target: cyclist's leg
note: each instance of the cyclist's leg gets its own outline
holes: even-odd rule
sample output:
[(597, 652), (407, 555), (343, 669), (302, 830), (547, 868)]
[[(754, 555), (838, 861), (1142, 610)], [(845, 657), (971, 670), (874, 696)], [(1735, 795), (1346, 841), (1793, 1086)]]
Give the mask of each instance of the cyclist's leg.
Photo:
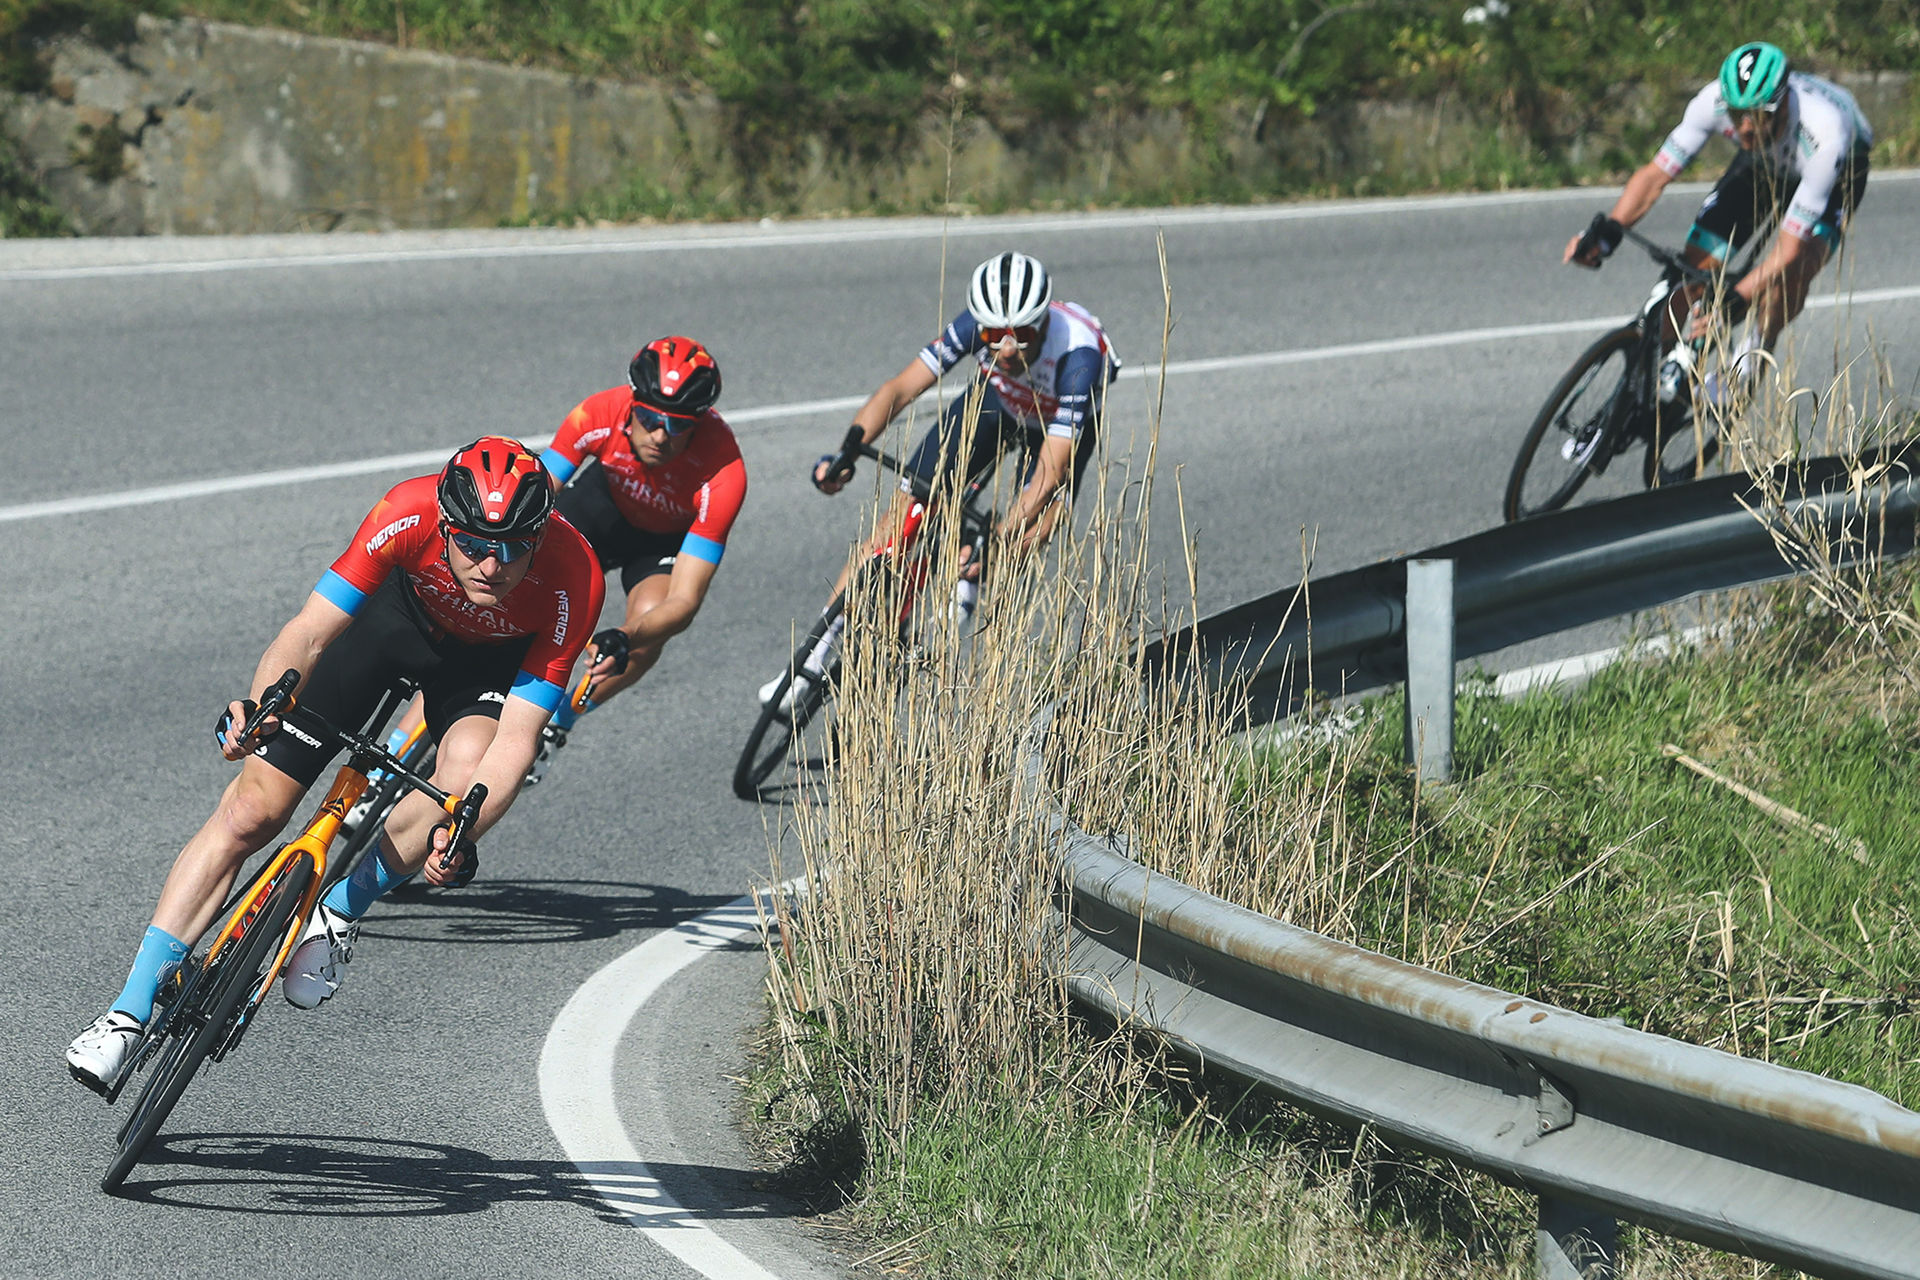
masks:
[[(622, 589), (627, 599), (622, 625), (630, 634), (641, 626), (642, 619), (667, 598), (683, 535), (679, 534), (656, 534), (622, 524), (625, 531), (617, 541)], [(667, 641), (631, 645), (626, 671), (596, 679), (590, 702), (579, 712), (564, 704), (554, 715), (554, 724), (569, 731), (579, 716), (602, 705), (645, 675), (660, 658)]]
[[(467, 644), (447, 639), (436, 644), (441, 660), (421, 681), (429, 728), (437, 745), (433, 778), (435, 785), (450, 793), (464, 793), (493, 740), (504, 702), (533, 638), (524, 638), (500, 644)], [(406, 875), (418, 871), (427, 858), (431, 829), (447, 816), (434, 802), (416, 791), (398, 801), (387, 823), (380, 850), (392, 868)]]
[[(1008, 416), (990, 386), (977, 382), (947, 405), (938, 421), (929, 429), (903, 461), (904, 469), (936, 491), (942, 483), (956, 476), (972, 477), (995, 464), (1002, 449), (1002, 436)], [(854, 568), (893, 543), (913, 503), (910, 487), (904, 478), (889, 511), (867, 544), (843, 568), (833, 589), (836, 596), (844, 589)]]
[[(1751, 152), (1740, 151), (1702, 202), (1686, 239), (1684, 254), (1690, 264), (1710, 271), (1724, 268), (1772, 214), (1771, 186), (1765, 170), (1756, 162)], [(1669, 307), (1662, 346), (1672, 343), (1687, 320), (1686, 308), (1699, 299), (1703, 290), (1693, 285), (1680, 292), (1687, 306)]]

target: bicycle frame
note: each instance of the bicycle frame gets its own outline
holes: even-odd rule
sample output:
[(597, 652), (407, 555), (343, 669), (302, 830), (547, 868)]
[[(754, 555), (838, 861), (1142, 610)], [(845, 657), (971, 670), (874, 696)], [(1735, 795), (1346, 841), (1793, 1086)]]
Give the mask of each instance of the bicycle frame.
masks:
[[(465, 797), (450, 795), (412, 771), (401, 759), (361, 735), (340, 730), (293, 702), (292, 692), (300, 673), (291, 670), (263, 695), (259, 711), (249, 720), (244, 736), (252, 736), (270, 715), (278, 714), (306, 731), (349, 748), (349, 759), (340, 767), (323, 802), (298, 836), (282, 845), (223, 906), (217, 918), (224, 920), (197, 967), (161, 1006), (135, 1058), (106, 1097), (112, 1103), (166, 1039), (175, 1011), (189, 1006), (200, 977), (211, 970), (227, 948), (245, 936), (281, 875), (303, 854), (312, 856), (314, 873), (294, 915), (295, 926), (280, 943), (211, 1059), (218, 1061), (238, 1042), (254, 1013), (284, 969), (321, 896), (329, 886), (326, 875), (328, 855), (346, 816), (369, 787), (369, 772), (376, 767), (405, 778), (411, 788), (425, 792), (456, 820), (454, 839), (471, 823), (486, 792), (478, 785)], [(385, 723), (401, 696), (390, 691), (374, 723)], [(410, 743), (425, 731), (424, 724), (416, 729)]]

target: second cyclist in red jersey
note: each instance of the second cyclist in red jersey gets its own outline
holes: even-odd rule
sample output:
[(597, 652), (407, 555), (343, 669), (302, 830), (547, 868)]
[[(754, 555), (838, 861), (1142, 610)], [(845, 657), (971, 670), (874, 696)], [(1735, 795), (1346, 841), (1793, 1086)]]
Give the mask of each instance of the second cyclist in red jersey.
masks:
[[(569, 413), (541, 460), (560, 487), (557, 509), (588, 538), (604, 571), (619, 570), (627, 602), (622, 624), (594, 635), (587, 709), (604, 703), (652, 669), (670, 639), (689, 627), (704, 601), (747, 491), (746, 470), (733, 432), (714, 408), (722, 388), (719, 367), (702, 343), (674, 335), (647, 343), (630, 362), (628, 384), (591, 395)], [(582, 712), (564, 705), (555, 716), (543, 762)]]

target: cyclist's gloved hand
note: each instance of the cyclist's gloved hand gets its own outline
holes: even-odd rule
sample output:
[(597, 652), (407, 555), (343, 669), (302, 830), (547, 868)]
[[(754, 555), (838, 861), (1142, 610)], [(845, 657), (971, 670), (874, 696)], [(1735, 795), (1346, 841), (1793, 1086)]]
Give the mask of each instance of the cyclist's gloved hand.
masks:
[(857, 423), (849, 427), (839, 452), (822, 455), (810, 470), (810, 476), (816, 488), (830, 495), (839, 492), (855, 474), (854, 451), (864, 440), (864, 432)]
[(474, 842), (464, 836), (452, 846), (447, 845), (452, 825), (450, 821), (437, 824), (430, 834), (430, 852), (423, 874), (429, 883), (441, 888), (463, 888), (470, 884), (477, 873), (478, 863), (477, 849)]
[[(244, 699), (225, 707), (216, 720), (215, 728), (216, 746), (224, 754), (248, 747), (246, 743), (230, 744), (230, 740), (237, 740), (245, 725), (258, 712), (258, 705), (253, 699)], [(264, 729), (259, 737), (263, 739), (272, 734)], [(240, 716), (236, 719), (234, 712), (235, 704), (240, 708)]]
[(1585, 231), (1579, 236), (1571, 256), (1572, 260), (1595, 269), (1616, 250), (1624, 235), (1623, 225), (1605, 213), (1597, 213)]
[(623, 674), (629, 665), (630, 638), (622, 628), (612, 627), (602, 630), (593, 636), (591, 642), (596, 651), (595, 665), (609, 660), (612, 664), (612, 674)]

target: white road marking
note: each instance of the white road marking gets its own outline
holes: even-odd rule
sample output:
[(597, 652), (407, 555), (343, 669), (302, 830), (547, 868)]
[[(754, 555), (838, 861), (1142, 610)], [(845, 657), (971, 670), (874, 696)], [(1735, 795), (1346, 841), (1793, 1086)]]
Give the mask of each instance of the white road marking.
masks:
[(703, 1217), (674, 1201), (642, 1159), (623, 1127), (614, 1093), (614, 1063), (625, 1030), (650, 999), (675, 975), (707, 954), (758, 935), (758, 918), (750, 898), (744, 897), (647, 940), (597, 971), (574, 993), (551, 1024), (539, 1061), (538, 1080), (547, 1122), (566, 1153), (598, 1195), (656, 1245), (702, 1275), (717, 1280), (778, 1280), (774, 1275), (713, 1232)]
[[(142, 489), (79, 496), (0, 507), (0, 523), (73, 515), (392, 471), (414, 471), (442, 466), (454, 443), (441, 448), (343, 462), (184, 482)], [(1607, 316), (1558, 322), (1488, 327), (1317, 347), (1170, 362), (1166, 367), (1168, 377), (1272, 367), (1604, 330), (1624, 320), (1616, 312)], [(866, 402), (865, 395), (798, 402), (727, 411), (724, 416), (733, 423), (800, 418), (852, 411)], [(1843, 302), (1859, 305), (1920, 299), (1920, 285), (1821, 296), (1808, 300), (1807, 310), (1832, 309)], [(1150, 380), (1159, 373), (1158, 366), (1123, 368), (1118, 381)], [(531, 448), (544, 448), (551, 436), (522, 437)]]
[[(646, 254), (699, 250), (716, 251), (998, 236), (1326, 220), (1346, 217), (1569, 202), (1604, 203), (1611, 188), (1562, 189), (1318, 201), (1245, 206), (1113, 211), (1093, 213), (823, 220), (810, 224), (728, 224), (579, 233), (561, 229), (444, 231), (274, 237), (149, 237), (78, 242), (18, 241), (0, 243), (0, 262), (55, 258), (49, 265), (0, 268), (0, 284), (409, 262)], [(1920, 178), (1920, 170), (1875, 172), (1876, 187)], [(1710, 190), (1707, 182), (1688, 182), (1669, 188), (1679, 196)], [(214, 257), (234, 239), (245, 240), (248, 252)]]
[[(36, 248), (36, 241), (1, 257), (42, 254), (139, 256), (147, 260), (91, 262), (0, 269), (0, 282), (29, 282), (407, 262), (645, 254), (685, 251), (757, 249), (956, 238), (1321, 220), (1351, 216), (1600, 199), (1593, 189), (1569, 188), (1555, 190), (1078, 214), (822, 221), (810, 226), (737, 224), (722, 230), (651, 228), (569, 239), (567, 231), (395, 233), (377, 248), (356, 249), (354, 238), (301, 237), (256, 248), (256, 252), (238, 256), (152, 260), (151, 255), (169, 252), (184, 255), (220, 246), (188, 237)], [(457, 244), (420, 244), (420, 240), (468, 240)], [(312, 242), (326, 245), (321, 251), (294, 249)]]

